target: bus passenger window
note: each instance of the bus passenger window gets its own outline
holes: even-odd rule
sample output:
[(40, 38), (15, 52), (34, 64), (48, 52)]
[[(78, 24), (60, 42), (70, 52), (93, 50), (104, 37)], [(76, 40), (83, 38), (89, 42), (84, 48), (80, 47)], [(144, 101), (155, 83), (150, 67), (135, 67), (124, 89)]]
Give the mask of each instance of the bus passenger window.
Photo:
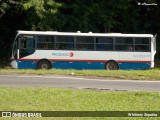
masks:
[(106, 51), (110, 50), (113, 50), (113, 38), (107, 37), (97, 37), (96, 40), (96, 50), (108, 50)]
[(70, 36), (56, 36), (56, 49), (69, 50), (75, 49), (74, 48), (74, 37)]
[(148, 51), (150, 51), (150, 47), (149, 47), (151, 43), (149, 42), (149, 38), (135, 38), (135, 51), (145, 51), (143, 52)]
[(37, 48), (40, 49), (54, 49), (54, 36), (49, 36), (45, 35), (47, 36), (42, 35), (38, 35), (40, 36), (37, 36)]
[(126, 51), (133, 51), (134, 50), (133, 47), (134, 43), (133, 45), (133, 38), (127, 37), (115, 37), (115, 50)]
[(78, 37), (80, 36), (76, 37), (76, 49), (79, 50), (94, 50), (94, 37)]
[(128, 45), (127, 48), (128, 51), (133, 51), (133, 47), (130, 45)]

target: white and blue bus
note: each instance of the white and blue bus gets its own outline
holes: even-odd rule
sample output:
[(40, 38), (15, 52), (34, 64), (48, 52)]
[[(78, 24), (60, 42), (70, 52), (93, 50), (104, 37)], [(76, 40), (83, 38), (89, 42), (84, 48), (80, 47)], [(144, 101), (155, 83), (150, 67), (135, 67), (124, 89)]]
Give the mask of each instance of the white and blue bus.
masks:
[(124, 69), (148, 69), (154, 67), (154, 58), (156, 51), (156, 40), (154, 35), (148, 34), (132, 34), (110, 33), (83, 33), (79, 32), (75, 33), (65, 32), (52, 32), (48, 31), (44, 32), (40, 31), (18, 31), (13, 45), (11, 61), (11, 67), (16, 68), (26, 69), (24, 68), (33, 69), (48, 69), (52, 68), (65, 69), (107, 69), (111, 70)]

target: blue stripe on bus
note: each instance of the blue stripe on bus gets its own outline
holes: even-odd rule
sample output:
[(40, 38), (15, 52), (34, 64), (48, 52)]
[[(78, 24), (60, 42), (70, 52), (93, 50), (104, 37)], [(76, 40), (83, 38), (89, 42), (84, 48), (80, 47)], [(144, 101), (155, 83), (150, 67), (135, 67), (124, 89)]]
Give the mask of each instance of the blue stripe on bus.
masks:
[(55, 62), (51, 65), (53, 65), (53, 68), (66, 69), (104, 69), (104, 63), (98, 62)]
[(144, 69), (149, 69), (151, 65), (150, 63), (144, 62), (130, 62), (126, 63), (128, 62), (122, 62), (124, 63), (119, 63), (119, 69), (126, 70), (131, 70)]
[[(105, 63), (101, 62), (60, 62), (56, 61), (58, 62), (50, 62), (52, 63), (52, 67), (54, 68), (63, 69), (105, 69)], [(139, 69), (149, 69), (151, 65), (150, 64), (149, 62), (121, 62), (123, 63), (118, 63), (119, 65), (119, 69), (125, 70), (132, 69), (134, 70)], [(27, 60), (23, 61), (19, 61), (18, 64), (18, 68), (25, 69), (36, 69), (37, 67), (37, 61)]]
[(37, 67), (37, 62), (36, 61), (26, 60), (24, 61), (18, 61), (18, 68), (23, 69), (36, 69)]

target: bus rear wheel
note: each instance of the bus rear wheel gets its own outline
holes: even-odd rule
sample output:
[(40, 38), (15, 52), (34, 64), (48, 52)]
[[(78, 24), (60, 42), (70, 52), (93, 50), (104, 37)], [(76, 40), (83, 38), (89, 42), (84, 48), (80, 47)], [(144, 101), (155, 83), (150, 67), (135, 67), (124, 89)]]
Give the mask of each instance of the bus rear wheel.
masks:
[(51, 65), (49, 61), (45, 60), (43, 60), (39, 62), (38, 65), (38, 69), (51, 69)]
[(107, 62), (105, 67), (107, 71), (108, 70), (118, 70), (118, 64), (114, 61), (111, 61)]

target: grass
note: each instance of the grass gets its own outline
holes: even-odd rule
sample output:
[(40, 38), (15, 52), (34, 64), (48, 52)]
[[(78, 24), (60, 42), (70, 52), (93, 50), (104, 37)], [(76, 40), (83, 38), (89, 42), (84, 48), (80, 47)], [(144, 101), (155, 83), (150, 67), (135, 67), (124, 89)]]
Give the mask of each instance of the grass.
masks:
[[(160, 105), (160, 93), (156, 92), (125, 92), (105, 91), (99, 91), (83, 90), (67, 89), (45, 88), (18, 88), (4, 87), (0, 87), (0, 110), (3, 111), (159, 111)], [(99, 118), (58, 118), (60, 119), (69, 119), (67, 120), (74, 119), (101, 119)], [(130, 118), (107, 118), (108, 119), (122, 119), (120, 120), (127, 119), (132, 119)], [(144, 119), (142, 118), (134, 118), (135, 120), (138, 119)], [(102, 118), (100, 118), (105, 120), (106, 118)], [(50, 118), (44, 118), (47, 119), (52, 119)], [(45, 119), (43, 118), (38, 118), (41, 119)], [(19, 118), (14, 118), (17, 119)]]
[[(159, 111), (160, 105), (160, 93), (156, 92), (128, 92), (106, 91), (83, 90), (67, 89), (45, 88), (18, 88), (4, 87), (0, 87), (0, 111)], [(93, 78), (98, 77), (117, 79), (121, 79), (144, 80), (155, 80), (160, 81), (160, 69), (140, 70), (117, 70), (113, 71), (97, 70), (63, 70), (59, 69), (43, 70), (19, 69), (0, 69), (0, 74), (25, 74), (48, 75), (64, 75), (81, 76), (85, 76)], [(85, 119), (90, 120), (95, 119), (97, 120), (102, 119), (107, 120), (105, 119), (114, 120), (129, 120), (131, 119), (138, 120), (136, 119), (145, 120), (146, 118), (140, 118), (136, 117), (132, 118), (118, 118), (114, 117), (108, 118), (72, 118), (36, 118), (39, 120), (47, 120), (45, 119), (54, 120), (67, 120), (74, 120)], [(21, 120), (21, 118), (9, 118), (12, 120)], [(147, 118), (149, 120), (154, 118)], [(0, 118), (2, 120), (5, 118)], [(153, 119), (158, 119), (157, 117)], [(22, 118), (25, 119), (29, 118)]]
[(140, 80), (153, 80), (160, 81), (160, 69), (156, 68), (158, 69), (142, 70), (115, 70), (111, 71), (101, 70), (73, 70), (67, 69), (63, 70), (59, 69), (43, 70), (39, 70), (23, 69), (0, 69), (0, 74), (29, 74), (46, 75), (51, 75), (55, 74), (62, 75), (82, 76), (93, 77), (95, 78), (96, 77), (110, 78), (117, 79), (123, 79)]

